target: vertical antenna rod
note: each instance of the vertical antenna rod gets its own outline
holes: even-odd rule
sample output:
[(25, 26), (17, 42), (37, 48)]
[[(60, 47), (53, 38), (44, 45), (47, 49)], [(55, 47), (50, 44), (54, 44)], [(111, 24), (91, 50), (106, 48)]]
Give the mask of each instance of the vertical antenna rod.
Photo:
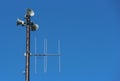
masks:
[[(37, 57), (35, 56), (35, 75), (37, 73), (37, 69), (36, 65)], [(35, 53), (36, 55), (36, 36), (34, 42), (35, 40)]]
[[(44, 56), (44, 72), (47, 72), (47, 56)], [(44, 54), (47, 54), (47, 39), (44, 39)]]
[[(58, 40), (58, 54), (60, 54), (60, 40)], [(60, 55), (59, 58), (59, 73), (61, 70), (61, 66)]]

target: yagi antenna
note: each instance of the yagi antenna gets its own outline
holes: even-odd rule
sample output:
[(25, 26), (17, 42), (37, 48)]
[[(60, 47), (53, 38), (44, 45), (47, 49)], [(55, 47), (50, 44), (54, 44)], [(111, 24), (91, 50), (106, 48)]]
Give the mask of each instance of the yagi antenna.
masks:
[(60, 50), (60, 40), (58, 40), (58, 54), (48, 54), (47, 51), (47, 39), (44, 39), (44, 53), (42, 54), (36, 54), (36, 44), (37, 46), (36, 40), (36, 36), (34, 40), (35, 42), (35, 54), (31, 54), (31, 56), (35, 56), (35, 73), (37, 73), (37, 68), (36, 63), (37, 65), (36, 61), (37, 63), (37, 56), (43, 56), (44, 58), (44, 72), (47, 72), (47, 60), (48, 56), (58, 56), (58, 60), (59, 72), (61, 72), (61, 63)]
[(36, 72), (37, 74), (36, 67), (37, 69), (36, 65), (36, 61), (37, 57), (36, 56), (43, 56), (44, 58), (44, 72), (47, 72), (47, 60), (48, 56), (58, 56), (58, 60), (59, 72), (61, 72), (61, 63), (60, 59), (61, 61), (60, 53), (61, 55), (60, 50), (60, 40), (58, 40), (58, 54), (48, 54), (47, 51), (47, 39), (44, 39), (44, 53), (42, 54), (36, 54), (36, 37), (35, 40), (35, 54), (31, 54), (31, 56), (35, 56), (35, 74)]

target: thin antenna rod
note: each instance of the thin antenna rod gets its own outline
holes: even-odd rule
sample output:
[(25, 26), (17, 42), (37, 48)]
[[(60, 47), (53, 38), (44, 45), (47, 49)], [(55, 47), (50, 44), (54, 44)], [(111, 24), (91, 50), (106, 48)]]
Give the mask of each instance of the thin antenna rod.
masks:
[[(47, 71), (47, 56), (45, 56), (46, 58), (46, 73)], [(46, 40), (46, 55), (47, 53), (47, 38)]]
[[(37, 66), (36, 65), (37, 57), (35, 56), (35, 75), (37, 72)], [(36, 55), (36, 36), (34, 40), (35, 42), (35, 53)]]
[[(59, 55), (59, 72), (61, 72), (61, 60), (60, 62), (61, 59)], [(58, 54), (60, 54), (60, 40), (58, 40)]]
[[(44, 57), (44, 73), (45, 71), (45, 55)], [(44, 55), (45, 53), (45, 38), (44, 40)]]
[(59, 72), (61, 72), (61, 60), (60, 62), (61, 58), (59, 55)]
[[(44, 56), (44, 72), (47, 72), (47, 56)], [(44, 39), (44, 54), (47, 54), (47, 39)]]

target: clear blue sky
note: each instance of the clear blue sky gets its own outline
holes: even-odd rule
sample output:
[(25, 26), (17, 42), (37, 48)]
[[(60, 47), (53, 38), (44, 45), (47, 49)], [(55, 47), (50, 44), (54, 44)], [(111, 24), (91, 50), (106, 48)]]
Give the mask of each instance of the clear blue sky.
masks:
[(31, 53), (34, 53), (34, 38), (36, 35), (37, 41), (37, 53), (43, 53), (43, 41), (46, 37), (48, 41), (48, 53), (57, 53), (57, 40), (61, 40), (61, 51), (62, 55), (61, 60), (61, 73), (58, 72), (58, 57), (48, 57), (48, 72), (46, 73), (43, 72), (43, 57), (37, 57), (37, 74), (34, 73), (34, 57), (31, 58), (31, 81), (120, 81), (120, 4), (120, 0), (11, 0), (1, 0), (0, 3), (0, 59), (0, 81), (25, 81), (25, 78), (23, 72), (25, 68), (25, 58), (23, 54), (25, 51), (25, 28), (20, 26), (18, 28), (16, 25), (16, 18), (24, 19), (25, 12), (27, 8), (31, 8), (35, 11), (35, 15), (32, 19), (34, 22), (40, 25), (40, 29), (35, 32), (31, 32)]

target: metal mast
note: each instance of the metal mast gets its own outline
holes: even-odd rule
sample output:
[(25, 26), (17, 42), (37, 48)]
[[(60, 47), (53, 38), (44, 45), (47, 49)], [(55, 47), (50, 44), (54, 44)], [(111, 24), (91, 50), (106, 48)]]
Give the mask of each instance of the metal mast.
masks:
[(25, 52), (26, 60), (25, 73), (25, 81), (30, 81), (30, 56), (60, 56), (60, 54), (45, 54), (47, 53), (43, 54), (31, 54), (30, 51), (30, 31), (34, 31), (38, 30), (39, 26), (36, 24), (35, 24), (31, 21), (31, 17), (34, 16), (34, 13), (32, 9), (27, 9), (25, 16), (26, 22), (23, 21), (19, 19), (17, 19), (17, 25), (26, 26), (26, 54)]
[(26, 78), (25, 81), (31, 81), (29, 80), (30, 74), (30, 16), (26, 16), (26, 25), (27, 23), (26, 28), (26, 68), (25, 72), (26, 70), (25, 74)]
[(25, 52), (26, 60), (25, 73), (25, 81), (30, 81), (30, 31), (34, 31), (38, 29), (38, 25), (33, 23), (32, 21), (31, 23), (31, 17), (34, 16), (34, 13), (32, 9), (27, 9), (25, 16), (26, 22), (23, 21), (19, 19), (17, 21), (17, 25), (27, 26), (26, 27), (26, 54)]

